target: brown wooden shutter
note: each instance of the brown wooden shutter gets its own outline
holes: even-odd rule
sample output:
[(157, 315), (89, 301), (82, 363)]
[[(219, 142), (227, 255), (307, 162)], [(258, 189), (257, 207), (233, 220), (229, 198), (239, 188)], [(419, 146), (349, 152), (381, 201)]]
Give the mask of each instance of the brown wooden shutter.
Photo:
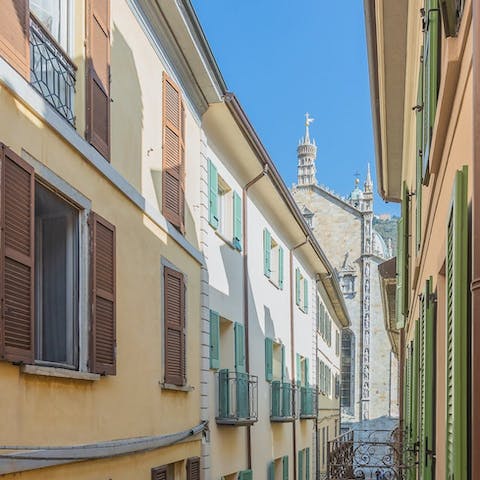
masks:
[(0, 204), (2, 206), (0, 220), (3, 237), (1, 241), (1, 277), (0, 354), (2, 359), (14, 362), (32, 363), (34, 359), (34, 217), (34, 169), (7, 147), (0, 144), (1, 197)]
[(185, 372), (185, 295), (184, 278), (181, 273), (168, 267), (164, 267), (164, 312), (165, 340), (164, 346), (165, 350), (165, 383), (181, 386), (185, 384), (186, 377)]
[(187, 459), (186, 469), (187, 471), (187, 480), (200, 480), (200, 458), (198, 457), (192, 457)]
[(164, 73), (163, 78), (163, 101), (162, 105), (163, 117), (163, 164), (162, 187), (162, 208), (163, 214), (169, 221), (183, 232), (184, 230), (184, 192), (185, 188), (184, 183), (185, 171), (185, 115), (184, 106), (179, 89), (168, 76)]
[(151, 480), (167, 480), (167, 466), (160, 466), (162, 467), (158, 467), (152, 468), (151, 473)]
[(2, 0), (0, 3), (1, 19), (0, 34), (0, 56), (2, 57), (26, 79), (29, 80), (30, 76), (29, 21), (29, 11), (28, 0)]
[(109, 159), (110, 153), (110, 0), (87, 0), (87, 120), (86, 135), (88, 140), (105, 158)]
[(116, 305), (115, 301), (116, 289), (115, 254), (115, 227), (98, 215), (92, 212), (90, 218), (91, 248), (91, 304), (90, 347), (90, 371), (104, 375), (115, 375), (116, 371)]

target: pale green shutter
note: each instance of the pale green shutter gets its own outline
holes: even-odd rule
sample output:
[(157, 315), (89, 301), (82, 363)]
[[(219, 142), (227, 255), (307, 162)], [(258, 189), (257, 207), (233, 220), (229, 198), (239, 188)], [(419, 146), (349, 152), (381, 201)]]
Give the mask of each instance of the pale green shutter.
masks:
[(424, 322), (423, 333), (424, 357), (423, 374), (423, 393), (422, 420), (420, 444), (420, 477), (424, 480), (433, 480), (434, 433), (435, 389), (435, 383), (434, 379), (435, 371), (435, 345), (434, 338), (435, 307), (432, 297), (432, 279), (430, 278), (426, 283), (423, 304), (423, 318)]
[(308, 446), (305, 450), (305, 478), (306, 480), (310, 480), (310, 449)]
[(271, 236), (270, 232), (266, 229), (264, 229), (263, 234), (263, 238), (264, 260), (264, 275), (270, 278), (271, 274)]
[(279, 417), (281, 413), (281, 381), (272, 381), (271, 386), (271, 416), (275, 417)]
[(275, 480), (275, 461), (271, 461), (268, 466), (267, 477), (268, 480)]
[(468, 280), (468, 242), (467, 167), (463, 167), (456, 175), (455, 180), (453, 202), (447, 227), (447, 257), (446, 266), (447, 294), (447, 313), (446, 317), (447, 339), (447, 345), (446, 420), (447, 424), (446, 441), (446, 474), (448, 479), (467, 480), (467, 453), (468, 449), (467, 438), (467, 405), (468, 397), (467, 380), (468, 364), (467, 360), (468, 352), (468, 340), (467, 336), (469, 327), (468, 310), (468, 293), (469, 289)]
[(423, 181), (422, 183), (423, 166), (422, 162), (423, 156), (422, 152), (423, 146), (423, 111), (424, 107), (423, 90), (423, 46), (421, 52), (418, 83), (417, 90), (416, 126), (416, 189), (415, 193), (416, 211), (416, 229), (415, 233), (416, 239), (416, 251), (419, 252), (421, 245), (422, 237), (421, 233), (422, 227), (422, 193)]
[(418, 391), (419, 356), (419, 323), (418, 319), (415, 323), (415, 335), (413, 343), (413, 357), (411, 377), (412, 379), (411, 413), (411, 445), (415, 444), (418, 440), (418, 402), (419, 398)]
[(280, 289), (283, 289), (284, 279), (284, 253), (282, 247), (279, 247), (278, 254), (278, 277), (279, 283), (278, 285)]
[(270, 382), (273, 378), (273, 340), (270, 338), (265, 338), (265, 371), (266, 381)]
[(217, 170), (214, 164), (208, 159), (208, 170), (209, 192), (209, 221), (213, 228), (217, 229), (219, 224), (218, 213), (218, 177)]
[(301, 383), (301, 357), (297, 352), (296, 357), (296, 377), (297, 385), (300, 385)]
[(244, 373), (245, 371), (245, 345), (244, 330), (244, 326), (236, 322), (234, 327), (235, 343), (235, 369), (237, 372)]
[(303, 450), (299, 450), (298, 453), (298, 480), (304, 480), (304, 468), (303, 470), (304, 464), (304, 459)]
[(308, 279), (304, 278), (304, 312), (306, 313), (308, 312), (309, 300)]
[(299, 306), (300, 306), (301, 302), (300, 295), (300, 280), (301, 282), (300, 273), (298, 266), (295, 271), (296, 282), (295, 283), (295, 291), (296, 305)]
[(439, 46), (440, 40), (438, 0), (426, 0), (427, 9), (426, 13), (425, 22), (424, 62), (424, 102), (425, 108), (424, 113), (423, 152), (423, 175), (424, 181), (428, 181), (432, 134), (437, 106), (438, 93), (439, 87)]
[(288, 456), (284, 456), (282, 459), (283, 467), (283, 473), (282, 480), (288, 480), (289, 476), (289, 460)]
[(325, 332), (325, 308), (323, 304), (321, 304), (320, 309), (320, 333), (322, 337), (323, 338), (324, 338)]
[(307, 358), (305, 358), (304, 363), (304, 373), (305, 377), (304, 381), (304, 385), (308, 386), (309, 384), (309, 359)]
[(220, 338), (219, 329), (219, 314), (211, 309), (210, 312), (210, 368), (214, 369), (218, 369), (220, 366), (220, 347), (219, 342)]
[(229, 375), (229, 369), (223, 369), (219, 371), (219, 418), (227, 418), (230, 413), (230, 398)]
[(253, 479), (253, 475), (252, 470), (246, 470), (239, 472), (238, 479), (239, 480), (251, 480)]
[(443, 21), (445, 33), (446, 37), (452, 37), (457, 35), (459, 21), (460, 17), (459, 4), (463, 3), (456, 0), (440, 0)]
[(282, 344), (281, 347), (281, 378), (282, 382), (285, 382), (286, 380), (286, 358), (285, 345)]
[(242, 212), (241, 199), (237, 192), (233, 192), (233, 244), (236, 249), (240, 251), (242, 248)]
[(397, 252), (396, 269), (397, 273), (396, 294), (396, 327), (399, 329), (403, 328), (405, 324), (405, 318), (403, 314), (403, 307), (402, 309), (403, 301), (404, 277), (404, 260), (405, 256), (404, 233), (404, 219), (400, 218), (397, 225), (398, 232), (397, 247)]

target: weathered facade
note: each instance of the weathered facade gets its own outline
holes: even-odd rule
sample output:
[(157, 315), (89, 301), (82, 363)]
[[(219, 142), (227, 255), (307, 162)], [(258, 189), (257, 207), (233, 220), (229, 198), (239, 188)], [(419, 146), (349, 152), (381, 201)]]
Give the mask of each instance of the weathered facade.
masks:
[(477, 227), (478, 207), (472, 199), (477, 189), (478, 123), (478, 70), (472, 71), (479, 66), (478, 25), (479, 3), (470, 1), (414, 0), (406, 2), (365, 1), (379, 190), (386, 200), (402, 202), (402, 214), (399, 229), (396, 306), (397, 326), (400, 330), (400, 352), (402, 374), (404, 461), (407, 478), (438, 479), (474, 479), (479, 477), (478, 446), (478, 339), (471, 332), (478, 332), (474, 299), (477, 279), (478, 239), (471, 229)]
[(342, 377), (341, 386), (342, 408), (342, 424), (372, 420), (381, 417), (396, 417), (398, 413), (396, 389), (397, 377), (397, 361), (392, 351), (385, 323), (378, 270), (378, 266), (391, 255), (391, 246), (373, 229), (373, 185), (369, 171), (362, 191), (357, 178), (354, 189), (348, 198), (341, 197), (325, 187), (318, 185), (315, 173), (315, 163), (317, 148), (314, 141), (310, 140), (309, 127), (310, 120), (307, 115), (306, 135), (300, 140), (298, 148), (298, 181), (291, 191), (316, 236), (333, 264), (341, 286), (352, 324), (349, 330), (344, 330), (341, 338), (342, 358)]

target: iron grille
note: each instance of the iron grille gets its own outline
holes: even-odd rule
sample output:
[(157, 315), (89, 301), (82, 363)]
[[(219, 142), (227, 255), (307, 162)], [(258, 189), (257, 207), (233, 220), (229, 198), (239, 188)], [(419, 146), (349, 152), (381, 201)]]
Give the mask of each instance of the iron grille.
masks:
[(31, 84), (56, 111), (61, 115), (73, 126), (75, 125), (74, 106), (74, 99), (76, 75), (76, 67), (75, 66), (37, 19), (32, 14), (30, 17), (30, 60)]

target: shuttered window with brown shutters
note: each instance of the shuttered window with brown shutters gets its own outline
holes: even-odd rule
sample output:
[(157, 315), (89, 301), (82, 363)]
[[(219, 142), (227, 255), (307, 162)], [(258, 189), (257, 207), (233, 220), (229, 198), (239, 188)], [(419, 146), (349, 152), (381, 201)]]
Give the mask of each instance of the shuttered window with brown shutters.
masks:
[(116, 371), (116, 313), (115, 296), (116, 292), (115, 269), (115, 227), (93, 212), (90, 217), (91, 249), (91, 302), (90, 349), (90, 371), (105, 375), (114, 375)]
[(187, 471), (187, 480), (200, 480), (200, 458), (198, 457), (192, 457), (187, 459), (186, 469)]
[(110, 0), (87, 0), (87, 90), (87, 116), (86, 135), (88, 140), (105, 158), (109, 159), (110, 153)]
[(162, 119), (163, 127), (163, 154), (162, 195), (162, 209), (164, 217), (175, 226), (183, 233), (184, 231), (184, 197), (185, 157), (185, 113), (184, 106), (179, 89), (171, 79), (164, 73), (163, 78), (163, 100), (162, 107), (163, 115)]
[(29, 13), (28, 0), (3, 0), (0, 5), (1, 16), (0, 39), (0, 56), (2, 57), (28, 81), (30, 77), (29, 52)]
[(164, 267), (164, 317), (165, 339), (164, 345), (165, 351), (164, 359), (165, 371), (165, 383), (180, 386), (184, 385), (186, 380), (185, 357), (185, 290), (183, 274), (171, 268)]
[(151, 480), (167, 480), (168, 477), (167, 472), (167, 466), (160, 466), (162, 467), (158, 467), (152, 468), (151, 473)]
[(5, 146), (0, 143), (0, 176), (1, 212), (0, 221), (3, 234), (0, 245), (2, 253), (1, 258), (1, 297), (2, 305), (0, 319), (0, 354), (2, 359), (14, 362), (32, 363), (34, 359), (34, 292), (33, 288), (34, 274), (34, 177), (33, 168)]

